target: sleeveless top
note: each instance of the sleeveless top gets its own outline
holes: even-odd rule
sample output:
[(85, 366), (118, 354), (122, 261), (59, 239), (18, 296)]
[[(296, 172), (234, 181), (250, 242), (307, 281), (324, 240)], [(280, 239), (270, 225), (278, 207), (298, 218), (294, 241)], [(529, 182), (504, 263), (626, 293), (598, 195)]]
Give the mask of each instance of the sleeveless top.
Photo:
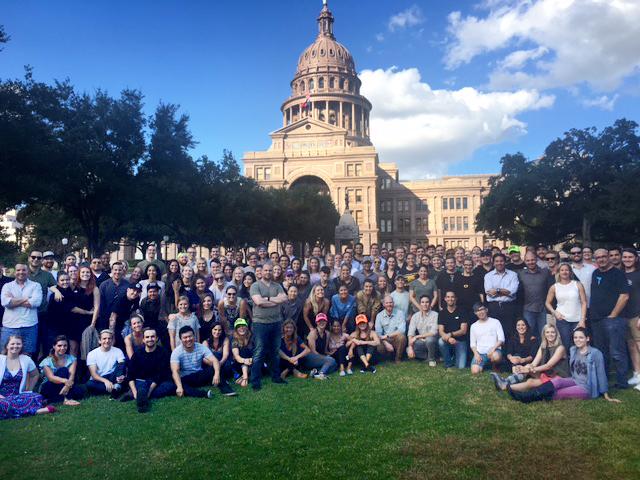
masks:
[[(565, 355), (565, 358), (561, 359), (552, 370), (545, 372), (549, 377), (558, 376), (565, 378), (569, 378), (570, 377), (567, 359)], [(542, 348), (542, 359), (541, 364), (546, 364), (554, 354), (556, 350), (559, 346), (554, 347)]]
[(566, 321), (574, 323), (579, 321), (581, 317), (581, 304), (578, 285), (576, 281), (572, 280), (569, 284), (564, 285), (559, 282), (555, 283), (555, 294), (557, 302), (557, 306), (556, 310), (562, 314), (565, 317)]
[(329, 335), (327, 331), (324, 332), (324, 337), (320, 337), (319, 332), (316, 339), (316, 351), (320, 354), (326, 355), (328, 343), (328, 339)]

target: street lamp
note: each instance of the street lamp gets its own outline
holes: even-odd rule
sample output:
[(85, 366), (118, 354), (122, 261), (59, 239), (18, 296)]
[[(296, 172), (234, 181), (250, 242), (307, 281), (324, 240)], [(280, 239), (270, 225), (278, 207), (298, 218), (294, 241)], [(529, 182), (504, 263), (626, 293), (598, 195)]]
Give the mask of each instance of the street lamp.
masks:
[(169, 235), (165, 235), (163, 236), (164, 246), (165, 247), (164, 250), (165, 250), (163, 259), (166, 263), (168, 252), (167, 254), (168, 248)]
[(64, 265), (65, 258), (64, 258), (66, 254), (66, 248), (68, 244), (69, 240), (66, 237), (61, 239), (61, 243), (63, 247), (63, 259), (62, 257), (63, 265)]

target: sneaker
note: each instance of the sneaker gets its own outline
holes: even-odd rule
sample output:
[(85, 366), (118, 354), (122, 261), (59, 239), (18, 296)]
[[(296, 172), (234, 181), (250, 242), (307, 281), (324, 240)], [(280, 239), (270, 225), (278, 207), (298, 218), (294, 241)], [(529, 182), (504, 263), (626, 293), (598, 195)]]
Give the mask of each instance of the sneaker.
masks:
[(634, 375), (628, 380), (628, 384), (632, 386), (639, 385), (640, 383), (640, 374), (636, 373), (634, 373)]
[(429, 361), (428, 363), (429, 367), (436, 367), (436, 362), (434, 361)]
[(349, 375), (353, 375), (353, 373), (354, 373), (352, 369), (350, 369), (350, 368), (346, 370), (346, 374)]
[(367, 373), (368, 369), (368, 367), (366, 368), (364, 367), (360, 369), (360, 373), (363, 374)]
[(325, 374), (321, 373), (315, 374), (313, 378), (319, 380), (326, 380), (328, 378)]
[(639, 384), (634, 387), (633, 388), (639, 391), (640, 391), (640, 384)]
[(490, 375), (494, 383), (494, 385), (497, 391), (501, 391), (504, 389), (503, 387), (506, 383), (504, 379), (501, 378), (498, 374), (494, 372), (490, 372)]
[(309, 376), (311, 377), (315, 377), (319, 372), (316, 368), (314, 368), (309, 372)]
[(233, 396), (237, 396), (237, 394), (228, 384), (224, 384), (219, 387), (220, 391), (223, 396), (231, 397)]
[(214, 394), (212, 390), (208, 390), (206, 396), (208, 399), (212, 399), (214, 398)]
[(377, 372), (377, 368), (376, 370), (375, 366), (371, 365), (369, 368), (369, 371), (373, 374), (375, 374)]
[(341, 377), (345, 377), (346, 376), (346, 372), (343, 370), (339, 372), (339, 376)]

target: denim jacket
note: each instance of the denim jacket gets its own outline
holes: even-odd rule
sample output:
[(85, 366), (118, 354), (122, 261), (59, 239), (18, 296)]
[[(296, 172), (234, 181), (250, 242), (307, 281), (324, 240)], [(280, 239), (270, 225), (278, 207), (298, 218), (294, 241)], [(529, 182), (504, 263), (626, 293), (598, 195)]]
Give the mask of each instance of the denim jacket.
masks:
[[(608, 380), (605, 368), (603, 353), (599, 350), (593, 347), (589, 346), (586, 358), (587, 368), (587, 388), (591, 398), (597, 398), (608, 391)], [(576, 355), (578, 347), (572, 346), (570, 350), (570, 371), (573, 372)]]

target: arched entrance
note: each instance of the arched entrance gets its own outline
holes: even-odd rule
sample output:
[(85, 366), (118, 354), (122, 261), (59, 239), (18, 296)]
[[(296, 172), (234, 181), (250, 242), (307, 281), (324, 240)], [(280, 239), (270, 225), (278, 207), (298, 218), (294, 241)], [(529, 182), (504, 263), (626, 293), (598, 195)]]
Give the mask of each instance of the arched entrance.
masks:
[(298, 178), (291, 183), (290, 188), (292, 189), (299, 188), (303, 188), (312, 189), (324, 195), (330, 195), (330, 191), (329, 187), (325, 181), (320, 178), (316, 176), (310, 175), (306, 175)]

